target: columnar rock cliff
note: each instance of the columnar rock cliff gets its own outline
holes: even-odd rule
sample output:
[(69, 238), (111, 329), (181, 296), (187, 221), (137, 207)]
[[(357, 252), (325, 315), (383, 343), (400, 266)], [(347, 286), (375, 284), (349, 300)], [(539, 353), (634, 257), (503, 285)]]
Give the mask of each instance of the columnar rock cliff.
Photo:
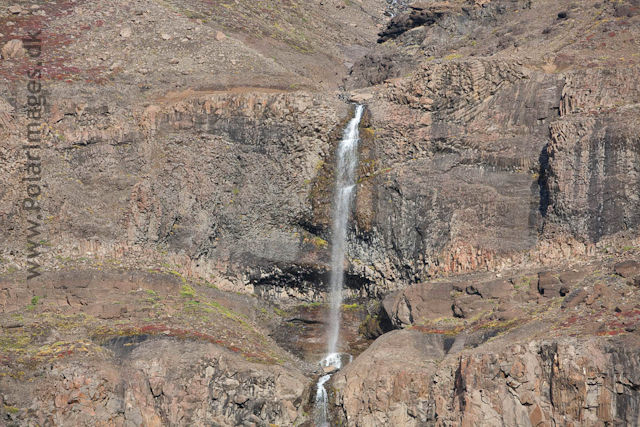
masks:
[[(0, 225), (3, 231), (0, 243), (0, 425), (221, 426), (313, 425), (313, 399), (325, 337), (336, 146), (357, 102), (367, 106), (361, 125), (355, 202), (347, 239), (341, 350), (355, 357), (327, 383), (332, 424), (354, 426), (620, 426), (639, 425), (638, 323), (640, 319), (640, 222), (639, 62), (640, 5), (639, 1), (463, 0), (408, 2), (374, 0), (301, 2), (75, 1), (0, 4)], [(42, 29), (42, 108), (39, 151), (24, 151), (33, 109), (26, 71), (37, 65), (25, 37)], [(41, 195), (29, 195), (25, 177), (39, 175)], [(42, 210), (29, 210), (24, 198), (33, 196)]]

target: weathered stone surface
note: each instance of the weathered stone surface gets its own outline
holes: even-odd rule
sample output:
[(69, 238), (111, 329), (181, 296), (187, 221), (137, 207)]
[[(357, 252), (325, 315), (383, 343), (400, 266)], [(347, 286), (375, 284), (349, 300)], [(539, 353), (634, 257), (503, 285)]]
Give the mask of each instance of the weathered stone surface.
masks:
[(640, 275), (637, 275), (627, 279), (627, 283), (631, 285), (636, 287), (640, 287)]
[(494, 313), (492, 313), (491, 318), (500, 321), (510, 321), (518, 318), (524, 316), (525, 312), (522, 308), (517, 302), (513, 301), (509, 301), (501, 304), (495, 309)]
[(22, 41), (18, 39), (13, 39), (5, 44), (2, 48), (1, 52), (2, 54), (2, 58), (7, 59), (15, 59), (24, 56), (25, 52)]
[(484, 299), (490, 299), (507, 298), (511, 296), (513, 290), (513, 286), (510, 282), (503, 280), (494, 280), (496, 281), (478, 283), (475, 287), (477, 293)]
[[(638, 100), (637, 66), (627, 61), (614, 66), (585, 66), (592, 47), (546, 46), (561, 36), (542, 34), (541, 22), (552, 22), (556, 33), (567, 30), (543, 3), (495, 0), (415, 5), (410, 13), (444, 13), (435, 25), (417, 27), (371, 51), (360, 45), (340, 46), (368, 64), (362, 68), (355, 64), (345, 86), (378, 84), (367, 89), (367, 116), (363, 126), (354, 227), (349, 232), (348, 296), (379, 296), (443, 274), (481, 270), (498, 271), (513, 264), (544, 262), (551, 264), (592, 255), (602, 238), (614, 238), (624, 231), (635, 237), (637, 180), (618, 178), (636, 174), (633, 158)], [(146, 261), (145, 251), (168, 254), (164, 262), (179, 265), (181, 274), (216, 278), (216, 286), (232, 291), (311, 302), (326, 298), (326, 242), (330, 243), (328, 209), (332, 187), (334, 145), (349, 108), (330, 94), (293, 89), (289, 74), (277, 72), (271, 58), (238, 58), (246, 52), (237, 36), (219, 43), (160, 41), (160, 34), (208, 34), (211, 42), (222, 25), (212, 23), (212, 31), (195, 31), (204, 23), (185, 19), (184, 28), (158, 24), (147, 40), (127, 38), (122, 43), (145, 43), (164, 52), (160, 63), (180, 62), (160, 80), (150, 64), (132, 66), (119, 52), (99, 52), (95, 61), (104, 61), (117, 78), (134, 75), (114, 84), (136, 90), (52, 87), (50, 150), (43, 155), (57, 175), (47, 176), (49, 214), (56, 216), (52, 257), (79, 258), (92, 251), (99, 259)], [(243, 79), (255, 79), (250, 69), (287, 82), (286, 86), (234, 87), (230, 79), (216, 83), (190, 75), (192, 67), (216, 77), (220, 74), (198, 61), (213, 57)], [(205, 88), (172, 94), (163, 82), (153, 89), (156, 101), (140, 107), (136, 91), (151, 81), (173, 81), (173, 73), (183, 77), (180, 86)], [(3, 198), (3, 226), (10, 232), (7, 242), (21, 240), (19, 221), (20, 198)], [(8, 136), (27, 123), (2, 103), (1, 119)], [(193, 65), (174, 50), (179, 46), (213, 46), (234, 51), (194, 53)], [(16, 153), (3, 166), (8, 188), (17, 185)], [(562, 3), (573, 19), (595, 21), (596, 8), (573, 9)], [(362, 38), (379, 31), (372, 26), (346, 27), (345, 33)], [(305, 74), (317, 76), (321, 68), (304, 63)], [(308, 50), (293, 42), (295, 52), (324, 52), (322, 48)], [(377, 10), (379, 4), (366, 0), (362, 10)], [(612, 17), (615, 7), (608, 3), (600, 12)], [(341, 44), (332, 34), (322, 46)], [(87, 107), (97, 99), (105, 99), (105, 105)], [(162, 16), (155, 5), (148, 18)], [(126, 27), (108, 28), (111, 37)], [(67, 17), (81, 21), (86, 11)], [(73, 21), (79, 29), (89, 24)], [(605, 150), (604, 161), (595, 153)]]
[(625, 278), (629, 278), (636, 275), (640, 273), (640, 262), (633, 260), (628, 260), (615, 264), (614, 269), (617, 274)]
[[(596, 242), (605, 236), (621, 232), (640, 223), (639, 209), (640, 201), (634, 197), (628, 198), (628, 194), (637, 194), (640, 189), (635, 181), (622, 178), (639, 174), (638, 163), (640, 159), (637, 142), (638, 132), (636, 116), (632, 113), (616, 114), (615, 119), (610, 112), (593, 117), (568, 117), (555, 123), (550, 126), (552, 140), (546, 151), (549, 157), (549, 165), (546, 184), (549, 192), (549, 226), (572, 234), (583, 239)], [(595, 153), (603, 153), (596, 157)]]
[(567, 271), (562, 271), (558, 276), (561, 282), (568, 287), (572, 288), (579, 284), (585, 277), (589, 272), (586, 270), (571, 270)]
[(566, 294), (569, 286), (564, 285), (557, 276), (557, 273), (546, 271), (544, 272), (540, 272), (538, 276), (538, 289), (541, 294), (547, 297), (553, 298), (553, 297)]
[[(503, 340), (504, 349), (500, 351), (486, 349), (473, 354), (466, 353), (444, 356), (442, 363), (433, 363), (434, 351), (416, 352), (413, 338), (406, 345), (406, 357), (392, 357), (397, 351), (395, 341), (379, 339), (362, 356), (336, 376), (332, 383), (336, 390), (334, 414), (337, 420), (363, 426), (478, 425), (518, 426), (549, 425), (560, 422), (569, 425), (593, 425), (620, 420), (623, 424), (634, 425), (640, 417), (638, 408), (628, 403), (638, 398), (638, 355), (640, 344), (636, 338), (629, 336), (610, 343), (600, 342), (594, 339), (564, 339), (556, 341), (532, 341), (527, 346)], [(370, 391), (386, 383), (385, 392), (375, 395)], [(371, 363), (376, 363), (376, 370), (370, 370)], [(422, 363), (419, 373), (413, 370)], [(405, 387), (401, 393), (398, 389), (401, 385)]]
[[(286, 315), (271, 334), (275, 341), (283, 348), (302, 359), (315, 364), (325, 357), (327, 351), (325, 338), (327, 329), (330, 304), (303, 304), (288, 308)], [(373, 307), (367, 307), (363, 305), (355, 304), (344, 309), (341, 314), (338, 348), (355, 356), (364, 350), (369, 344), (369, 340), (376, 338), (389, 330), (388, 321), (381, 323), (381, 310), (378, 303)], [(370, 329), (362, 326), (365, 322)]]
[(120, 32), (120, 36), (123, 38), (128, 38), (132, 35), (132, 31), (131, 28), (127, 28), (129, 27), (122, 29)]
[(443, 2), (426, 3), (422, 2), (415, 3), (410, 5), (411, 11), (400, 14), (393, 18), (391, 20), (385, 29), (379, 33), (378, 43), (382, 43), (390, 39), (396, 38), (400, 35), (413, 28), (425, 25), (433, 25), (444, 17), (462, 11), (459, 7), (445, 1)]
[(453, 312), (456, 317), (465, 318), (471, 318), (486, 312), (495, 306), (495, 303), (484, 299), (478, 295), (469, 295), (456, 298), (453, 307)]
[(403, 330), (388, 333), (378, 339), (352, 363), (348, 365), (331, 379), (332, 386), (336, 391), (335, 404), (343, 409), (342, 417), (348, 418), (353, 425), (371, 426), (380, 425), (413, 426), (417, 418), (425, 421), (434, 420), (432, 402), (422, 399), (429, 388), (436, 364), (435, 360), (442, 358), (445, 354), (442, 336), (434, 335), (426, 335), (416, 331)]
[[(36, 394), (33, 404), (34, 416), (54, 420), (55, 425), (89, 425), (100, 417), (107, 426), (131, 425), (160, 426), (170, 423), (176, 425), (198, 425), (216, 420), (223, 425), (241, 425), (257, 413), (262, 414), (254, 422), (288, 425), (302, 413), (301, 404), (308, 396), (308, 381), (301, 372), (270, 366), (249, 363), (210, 344), (159, 339), (134, 345), (120, 365), (101, 364), (96, 359), (85, 364), (63, 363), (48, 371), (49, 390)], [(55, 405), (47, 405), (51, 394), (55, 395)]]
[(562, 308), (570, 309), (577, 306), (586, 300), (588, 296), (588, 292), (582, 288), (580, 288), (573, 291), (565, 297), (562, 303)]
[(383, 306), (387, 315), (394, 326), (398, 327), (410, 325), (416, 321), (452, 316), (452, 310), (453, 299), (452, 295), (453, 287), (451, 283), (434, 282), (412, 285), (401, 291), (388, 295), (383, 301)]
[[(41, 277), (26, 281), (24, 185), (28, 92), (25, 70), (33, 62), (16, 43), (2, 51), (0, 115), (0, 326), (0, 421), (12, 425), (75, 426), (308, 425), (313, 381), (321, 374), (275, 346), (273, 338), (290, 350), (317, 356), (326, 351), (324, 316), (278, 315), (293, 305), (326, 301), (336, 144), (353, 109), (344, 100), (368, 103), (361, 131), (354, 215), (348, 233), (344, 296), (359, 304), (344, 315), (341, 345), (357, 356), (374, 337), (379, 340), (327, 384), (336, 425), (385, 426), (638, 426), (638, 267), (615, 269), (614, 263), (637, 256), (640, 207), (638, 141), (638, 1), (466, 0), (414, 2), (408, 12), (404, 1), (279, 2), (276, 9), (245, 0), (224, 3), (187, 0), (118, 6), (109, 0), (94, 0), (90, 6), (48, 3), (3, 7), (2, 30), (5, 41), (46, 24), (45, 43), (47, 104), (43, 110), (42, 144), (44, 248)], [(370, 307), (386, 296), (383, 309), (397, 327), (414, 327), (389, 333)], [(118, 337), (100, 347), (100, 336), (107, 331)], [(366, 87), (352, 97), (343, 90)], [(386, 20), (383, 10), (400, 12)], [(379, 30), (384, 43), (374, 44)]]

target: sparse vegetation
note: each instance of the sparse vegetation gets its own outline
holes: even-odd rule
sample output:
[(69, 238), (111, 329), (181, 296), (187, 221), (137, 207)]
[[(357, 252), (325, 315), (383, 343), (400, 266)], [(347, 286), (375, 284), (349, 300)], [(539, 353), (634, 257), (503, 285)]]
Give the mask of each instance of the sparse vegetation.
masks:
[(281, 317), (284, 317), (288, 314), (285, 311), (280, 309), (276, 307), (274, 307), (273, 310), (277, 315)]
[(187, 298), (194, 298), (196, 297), (196, 293), (193, 287), (190, 286), (186, 284), (182, 286), (182, 289), (180, 293), (181, 296)]

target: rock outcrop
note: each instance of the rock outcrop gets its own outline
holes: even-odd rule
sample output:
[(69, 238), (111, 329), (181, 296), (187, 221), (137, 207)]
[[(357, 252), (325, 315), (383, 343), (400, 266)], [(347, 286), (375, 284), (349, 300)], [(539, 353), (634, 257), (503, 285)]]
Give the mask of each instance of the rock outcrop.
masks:
[(254, 425), (292, 425), (302, 417), (302, 405), (308, 398), (308, 380), (302, 373), (278, 367), (247, 363), (239, 357), (212, 344), (193, 343), (170, 339), (150, 340), (139, 343), (122, 339), (112, 345), (116, 358), (112, 360), (95, 358), (81, 362), (57, 364), (51, 369), (43, 369), (39, 387), (27, 413), (16, 417), (19, 422), (36, 421), (42, 425), (113, 426), (212, 425), (230, 426), (245, 425), (248, 421)]
[(453, 285), (449, 283), (428, 283), (412, 285), (403, 290), (387, 295), (382, 303), (387, 316), (395, 327), (399, 327), (405, 325), (409, 325), (420, 320), (434, 319), (451, 316), (452, 313), (453, 301), (452, 293), (454, 289)]
[(308, 420), (308, 403), (317, 370), (279, 347), (269, 336), (277, 327), (279, 318), (275, 311), (252, 298), (218, 290), (209, 285), (188, 281), (177, 273), (162, 274), (136, 271), (69, 270), (57, 273), (48, 273), (25, 284), (19, 281), (3, 280), (0, 318), (1, 334), (0, 393), (4, 405), (0, 411), (2, 421), (7, 425), (150, 426), (179, 425), (206, 425), (235, 426), (251, 424), (258, 426), (299, 424)]
[(442, 338), (408, 331), (394, 341), (395, 333), (385, 335), (331, 381), (335, 391), (335, 414), (339, 422), (360, 426), (480, 425), (525, 426), (577, 425), (583, 426), (610, 425), (636, 425), (640, 419), (640, 413), (634, 403), (638, 399), (640, 342), (637, 337), (615, 339), (609, 342), (593, 339), (560, 339), (534, 340), (523, 343), (508, 343), (509, 338), (481, 346), (472, 352), (450, 353), (446, 357)]
[(427, 26), (433, 25), (447, 15), (459, 13), (463, 10), (458, 6), (454, 6), (446, 2), (435, 2), (430, 4), (425, 2), (417, 2), (409, 5), (410, 11), (398, 15), (392, 18), (385, 29), (379, 33), (378, 43), (382, 43), (388, 40), (397, 38), (400, 35), (416, 27)]

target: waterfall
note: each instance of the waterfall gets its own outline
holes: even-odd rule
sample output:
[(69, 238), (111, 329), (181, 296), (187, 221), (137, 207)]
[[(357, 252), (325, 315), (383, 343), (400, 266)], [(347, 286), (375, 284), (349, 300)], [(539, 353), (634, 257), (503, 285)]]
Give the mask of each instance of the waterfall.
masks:
[(339, 336), (340, 314), (344, 276), (343, 266), (344, 262), (348, 220), (351, 202), (351, 197), (355, 188), (355, 175), (357, 163), (357, 147), (359, 140), (359, 125), (364, 109), (364, 105), (358, 105), (353, 119), (349, 121), (337, 150), (336, 181), (332, 230), (331, 285), (330, 307), (328, 337), (328, 355), (335, 354)]
[[(342, 297), (342, 291), (344, 279), (344, 263), (348, 222), (352, 197), (355, 187), (355, 181), (357, 162), (357, 147), (359, 140), (359, 126), (364, 110), (364, 105), (357, 105), (354, 118), (349, 121), (337, 150), (336, 179), (336, 184), (333, 211), (332, 239), (331, 274), (331, 283), (330, 306), (327, 335), (327, 354), (320, 363), (324, 367), (333, 367), (339, 370), (342, 366), (342, 358), (337, 348), (340, 324)], [(318, 411), (316, 426), (321, 427), (328, 427), (327, 403), (328, 397), (324, 384), (329, 380), (330, 374), (321, 377), (317, 383), (316, 406)]]
[(328, 420), (328, 410), (327, 406), (328, 402), (328, 395), (324, 385), (330, 378), (328, 374), (321, 377), (318, 381), (317, 385), (316, 400), (317, 418), (316, 427), (329, 427)]

